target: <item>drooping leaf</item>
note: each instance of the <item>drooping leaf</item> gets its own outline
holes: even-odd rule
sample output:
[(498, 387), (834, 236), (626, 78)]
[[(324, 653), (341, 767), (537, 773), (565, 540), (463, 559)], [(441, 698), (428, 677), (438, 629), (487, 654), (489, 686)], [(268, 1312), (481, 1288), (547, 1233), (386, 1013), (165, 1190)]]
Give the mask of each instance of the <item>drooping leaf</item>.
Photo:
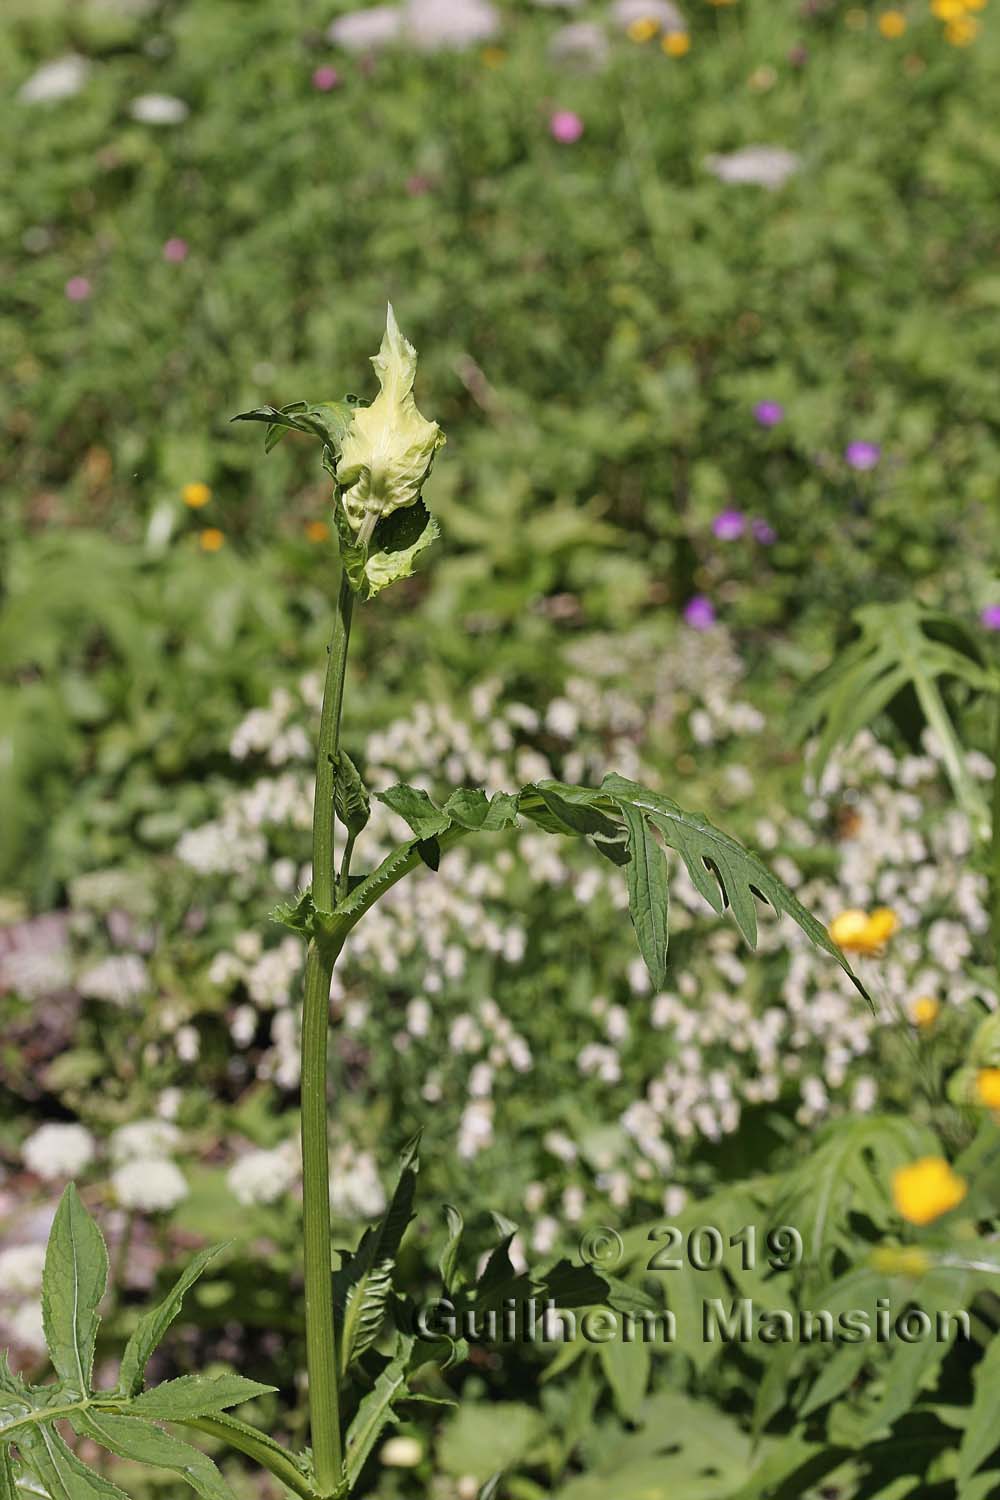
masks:
[(181, 1310), (185, 1295), (225, 1246), (219, 1245), (201, 1252), (191, 1260), (166, 1298), (143, 1316), (126, 1345), (119, 1373), (119, 1386), (127, 1395), (134, 1396), (140, 1390), (146, 1365), (150, 1357)]
[(353, 419), (357, 403), (348, 401), (313, 403), (300, 400), (278, 408), (266, 406), (236, 415), (231, 421), (254, 421), (266, 423), (265, 452), (269, 452), (290, 430), (296, 430), (318, 438), (332, 450), (335, 455), (339, 453), (343, 439)]
[(210, 1414), (240, 1405), (261, 1395), (272, 1393), (276, 1388), (236, 1374), (224, 1374), (217, 1376), (189, 1375), (170, 1380), (141, 1393), (132, 1402), (131, 1410), (138, 1415), (155, 1420), (178, 1420)]
[(337, 817), (348, 831), (356, 835), (362, 831), (370, 818), (370, 800), (368, 792), (361, 777), (349, 755), (341, 749), (337, 756), (334, 773), (334, 804)]
[(443, 810), (452, 822), (469, 831), (493, 832), (515, 825), (517, 819), (519, 798), (514, 794), (499, 792), (488, 798), (483, 790), (461, 788), (452, 793), (444, 805)]
[(751, 947), (757, 946), (756, 897), (766, 900), (776, 912), (788, 914), (815, 945), (835, 960), (862, 994), (866, 993), (840, 948), (831, 940), (826, 929), (757, 857), (702, 816), (685, 810), (668, 798), (612, 773), (603, 780), (601, 789), (620, 806), (631, 805), (656, 827), (667, 845), (680, 855), (696, 888), (718, 913), (728, 906), (739, 929)]
[(628, 831), (628, 845), (630, 857), (625, 867), (630, 913), (639, 948), (655, 990), (662, 988), (665, 982), (669, 923), (668, 873), (665, 857), (641, 813), (628, 803), (622, 803), (622, 809)]
[(106, 1291), (109, 1265), (107, 1250), (100, 1230), (85, 1208), (74, 1185), (70, 1184), (65, 1190), (54, 1219), (47, 1247), (42, 1286), (43, 1327), (53, 1367), (71, 1391), (84, 1396), (89, 1390), (99, 1321), (98, 1307)]
[(97, 1411), (93, 1409), (72, 1418), (72, 1424), (77, 1432), (94, 1440), (119, 1457), (174, 1471), (181, 1475), (203, 1500), (233, 1500), (232, 1491), (213, 1461), (197, 1449), (150, 1423), (132, 1416)]
[(385, 1214), (378, 1224), (367, 1229), (355, 1253), (344, 1258), (344, 1262), (334, 1276), (335, 1301), (340, 1309), (339, 1352), (342, 1373), (374, 1343), (380, 1332), (391, 1291), (395, 1259), (404, 1234), (412, 1218), (420, 1139), (419, 1134), (409, 1142), (401, 1154), (399, 1179)]

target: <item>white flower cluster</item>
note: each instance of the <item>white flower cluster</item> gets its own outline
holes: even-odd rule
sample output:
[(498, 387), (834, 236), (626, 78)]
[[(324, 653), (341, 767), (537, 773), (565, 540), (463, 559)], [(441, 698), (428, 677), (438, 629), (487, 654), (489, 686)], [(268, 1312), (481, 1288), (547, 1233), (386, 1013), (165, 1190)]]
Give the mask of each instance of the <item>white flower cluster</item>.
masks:
[(123, 1208), (145, 1213), (168, 1212), (184, 1200), (190, 1190), (184, 1175), (171, 1158), (181, 1145), (181, 1133), (172, 1122), (156, 1118), (134, 1122), (118, 1128), (111, 1136), (110, 1151), (114, 1165), (111, 1182), (117, 1200)]
[(32, 1353), (43, 1353), (46, 1347), (42, 1325), (41, 1299), (40, 1295), (46, 1248), (40, 1244), (30, 1243), (10, 1246), (0, 1252), (0, 1322), (11, 1344)]
[(269, 1205), (277, 1202), (288, 1194), (298, 1181), (300, 1173), (300, 1159), (298, 1143), (290, 1140), (273, 1149), (251, 1151), (238, 1158), (227, 1174), (227, 1183), (236, 1200), (243, 1206), (259, 1204)]

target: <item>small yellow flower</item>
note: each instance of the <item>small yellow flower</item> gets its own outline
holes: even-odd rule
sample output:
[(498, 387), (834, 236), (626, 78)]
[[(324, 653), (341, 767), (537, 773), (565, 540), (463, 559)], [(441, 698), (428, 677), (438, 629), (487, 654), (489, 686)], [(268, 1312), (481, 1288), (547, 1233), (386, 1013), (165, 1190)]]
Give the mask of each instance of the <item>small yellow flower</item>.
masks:
[(659, 31), (659, 23), (651, 17), (640, 17), (631, 22), (627, 28), (627, 34), (632, 41), (639, 44), (648, 43)]
[(877, 908), (870, 915), (861, 909), (848, 909), (839, 914), (827, 929), (833, 941), (846, 951), (871, 955), (879, 952), (899, 926), (897, 915), (889, 908)]
[(205, 506), (212, 498), (211, 488), (202, 481), (186, 483), (182, 488), (181, 494), (184, 504), (193, 509), (199, 509)]
[(947, 22), (956, 20), (963, 17), (967, 8), (964, 0), (931, 0), (931, 10), (936, 19)]
[(926, 1157), (896, 1170), (892, 1178), (892, 1195), (896, 1209), (905, 1220), (922, 1227), (955, 1208), (966, 1197), (967, 1185), (966, 1180), (956, 1174), (943, 1157)]
[(971, 17), (966, 16), (949, 23), (946, 27), (945, 32), (946, 39), (952, 46), (963, 47), (970, 45), (978, 31), (978, 21)]
[(330, 529), (326, 522), (319, 520), (312, 520), (306, 524), (305, 531), (308, 540), (314, 543), (321, 543), (327, 540), (330, 535)]
[(202, 550), (209, 552), (218, 552), (225, 543), (225, 535), (219, 528), (205, 528), (199, 535), (199, 544)]
[(935, 997), (926, 995), (915, 998), (910, 1007), (910, 1020), (921, 1030), (929, 1030), (934, 1024), (940, 1012), (940, 1003)]
[(965, 0), (965, 9), (968, 11), (982, 11), (985, 7), (988, 0)]
[(481, 53), (481, 60), (484, 66), (491, 68), (498, 68), (506, 61), (506, 52), (502, 48), (494, 46), (490, 46), (483, 49)]
[(689, 34), (683, 31), (671, 31), (664, 35), (661, 42), (662, 49), (666, 55), (676, 58), (682, 57), (690, 51), (691, 41)]
[(901, 1275), (915, 1277), (925, 1275), (930, 1266), (929, 1257), (917, 1247), (905, 1247), (883, 1246), (875, 1249), (871, 1255), (871, 1264), (877, 1270), (888, 1275)]
[(904, 14), (898, 10), (888, 10), (880, 15), (878, 24), (881, 35), (887, 39), (897, 39), (905, 33), (907, 23)]
[(987, 1108), (994, 1110), (1000, 1110), (1000, 1068), (991, 1067), (979, 1069), (976, 1078), (976, 1093), (978, 1102)]

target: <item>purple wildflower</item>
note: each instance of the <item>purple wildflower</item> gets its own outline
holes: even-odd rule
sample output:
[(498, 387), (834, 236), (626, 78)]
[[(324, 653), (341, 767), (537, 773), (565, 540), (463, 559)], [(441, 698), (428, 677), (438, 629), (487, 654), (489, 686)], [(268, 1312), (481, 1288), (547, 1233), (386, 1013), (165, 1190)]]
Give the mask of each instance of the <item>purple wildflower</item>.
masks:
[(751, 524), (752, 533), (755, 539), (763, 545), (772, 545), (777, 539), (777, 534), (773, 527), (766, 521), (760, 518), (754, 518)]
[(189, 248), (187, 242), (181, 237), (172, 236), (166, 240), (163, 246), (163, 258), (170, 263), (179, 264), (187, 258)]
[(314, 70), (311, 81), (314, 88), (322, 92), (327, 92), (332, 90), (340, 84), (340, 76), (336, 69), (329, 65), (321, 65)]
[(81, 275), (70, 277), (65, 284), (64, 290), (66, 298), (73, 302), (84, 302), (91, 296), (92, 286), (88, 278)]
[(777, 425), (784, 419), (784, 408), (779, 402), (771, 400), (765, 400), (756, 404), (754, 408), (754, 415), (757, 422), (764, 427), (772, 427)]
[(713, 533), (717, 539), (727, 541), (736, 539), (743, 535), (745, 528), (745, 518), (742, 512), (734, 508), (727, 508), (717, 515), (712, 524)]
[(1000, 604), (991, 604), (984, 607), (980, 613), (980, 622), (986, 628), (992, 630), (1000, 630)]
[(551, 115), (549, 126), (551, 135), (558, 142), (562, 144), (572, 144), (579, 140), (584, 131), (584, 123), (580, 116), (572, 110), (558, 110)]
[(853, 441), (847, 445), (844, 454), (846, 461), (851, 468), (860, 471), (867, 471), (872, 469), (879, 463), (881, 456), (881, 447), (877, 444), (865, 441)]
[(716, 618), (716, 613), (714, 605), (706, 595), (695, 595), (688, 602), (683, 611), (684, 620), (691, 627), (697, 630), (707, 630), (715, 624)]

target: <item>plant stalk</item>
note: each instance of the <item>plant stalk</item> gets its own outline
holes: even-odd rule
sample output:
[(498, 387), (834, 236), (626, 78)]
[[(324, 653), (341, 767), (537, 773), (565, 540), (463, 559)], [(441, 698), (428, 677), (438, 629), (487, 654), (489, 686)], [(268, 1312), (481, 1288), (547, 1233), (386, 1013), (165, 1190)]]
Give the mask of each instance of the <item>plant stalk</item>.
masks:
[[(301, 1131), (303, 1174), (303, 1228), (309, 1409), (316, 1487), (321, 1496), (331, 1495), (341, 1480), (343, 1451), (340, 1420), (338, 1368), (332, 1282), (328, 1130), (327, 1117), (329, 998), (332, 971), (347, 934), (343, 931), (312, 939), (306, 961), (301, 1046)], [(318, 744), (313, 828), (313, 901), (318, 912), (330, 913), (336, 901), (333, 840), (335, 771), (354, 595), (344, 574), (341, 581), (336, 620), (330, 644)]]
[(990, 860), (991, 932), (995, 966), (1000, 981), (1000, 694), (996, 694), (996, 717), (994, 735), (994, 772), (992, 790), (992, 811)]

